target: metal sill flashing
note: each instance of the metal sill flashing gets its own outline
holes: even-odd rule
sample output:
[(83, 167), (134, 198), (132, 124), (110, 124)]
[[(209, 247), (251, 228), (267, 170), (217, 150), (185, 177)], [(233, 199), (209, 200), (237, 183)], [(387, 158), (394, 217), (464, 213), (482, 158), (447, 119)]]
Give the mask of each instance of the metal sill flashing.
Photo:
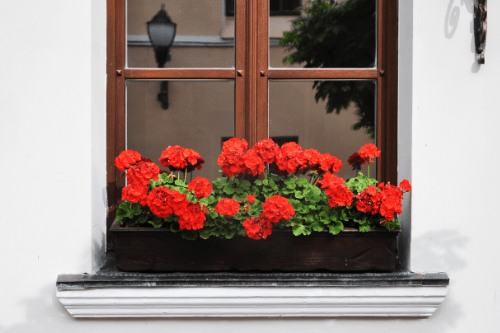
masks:
[(59, 275), (57, 281), (57, 297), (73, 317), (93, 318), (112, 317), (286, 317), (407, 317), (424, 318), (432, 315), (445, 298), (449, 279), (446, 273), (416, 273), (399, 270), (388, 273), (329, 273), (323, 272), (303, 273), (131, 273), (118, 271), (114, 265), (114, 252), (108, 252), (106, 263), (95, 274)]

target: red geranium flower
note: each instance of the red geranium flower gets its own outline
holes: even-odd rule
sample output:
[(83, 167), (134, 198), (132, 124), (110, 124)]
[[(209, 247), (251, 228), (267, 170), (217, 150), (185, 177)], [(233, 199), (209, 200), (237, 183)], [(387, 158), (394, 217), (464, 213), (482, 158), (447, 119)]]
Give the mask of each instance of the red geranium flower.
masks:
[(289, 173), (295, 173), (299, 166), (303, 166), (307, 163), (307, 159), (304, 155), (303, 149), (295, 142), (289, 142), (284, 144), (276, 157), (276, 164), (280, 170), (285, 171)]
[(403, 191), (407, 192), (411, 191), (412, 188), (408, 180), (404, 179), (404, 180), (400, 182), (399, 186)]
[(374, 163), (373, 159), (380, 156), (381, 151), (377, 149), (376, 145), (372, 144), (366, 144), (359, 150), (358, 155), (359, 153), (360, 157), (372, 164)]
[(248, 194), (247, 199), (249, 203), (251, 203), (255, 202), (256, 199), (255, 196), (251, 195), (253, 194)]
[(357, 194), (356, 199), (356, 206), (359, 211), (366, 213), (371, 212), (373, 216), (379, 212), (380, 201), (380, 197), (376, 187), (370, 184), (367, 189)]
[(122, 200), (126, 200), (131, 203), (134, 203), (141, 202), (141, 205), (144, 206), (147, 204), (146, 200), (149, 187), (140, 183), (132, 183), (122, 189)]
[(388, 184), (383, 187), (381, 192), (379, 192), (380, 200), (380, 206), (379, 213), (388, 221), (392, 221), (394, 218), (394, 214), (402, 214), (402, 204), (401, 202), (403, 198), (403, 192), (400, 188), (393, 185)]
[(264, 140), (262, 140), (256, 143), (252, 149), (250, 151), (254, 152), (261, 158), (264, 163), (268, 163), (270, 164), (274, 162), (277, 154), (279, 153), (280, 149), (278, 145), (270, 138)]
[(183, 229), (190, 230), (195, 230), (202, 229), (204, 225), (204, 221), (206, 220), (206, 216), (199, 203), (194, 204), (188, 204), (183, 211), (179, 216), (178, 222), (181, 230)]
[(307, 161), (305, 165), (301, 166), (301, 170), (305, 172), (312, 171), (312, 170), (317, 171), (319, 171), (320, 166), (320, 162), (321, 156), (320, 152), (315, 149), (306, 149), (303, 153), (304, 157)]
[(266, 219), (273, 223), (277, 223), (283, 219), (287, 220), (291, 218), (291, 216), (296, 215), (292, 205), (289, 202), (287, 198), (277, 195), (275, 195), (265, 200), (262, 206), (263, 212), (262, 216)]
[(320, 169), (326, 172), (331, 172), (329, 171), (336, 173), (343, 167), (342, 162), (342, 161), (335, 157), (327, 153), (320, 156)]
[(257, 218), (253, 217), (249, 219), (246, 219), (243, 223), (244, 228), (245, 226), (245, 231), (248, 237), (256, 240), (265, 239), (272, 233), (272, 226), (273, 226), (272, 222), (268, 220), (261, 215)]
[(241, 168), (240, 173), (244, 173), (249, 174), (255, 176), (262, 173), (265, 167), (265, 165), (262, 159), (254, 152), (250, 150), (242, 155), (241, 157), (241, 161), (242, 161), (245, 168)]
[(183, 194), (175, 190), (169, 190), (168, 187), (160, 186), (152, 190), (148, 195), (147, 200), (147, 204), (151, 210), (153, 214), (161, 218), (165, 218), (169, 217), (173, 213), (179, 216), (187, 207), (189, 203), (185, 194)]
[(152, 162), (144, 161), (142, 160), (131, 166), (127, 173), (127, 180), (131, 183), (139, 183), (145, 185), (149, 185), (151, 178), (158, 182), (160, 171), (158, 165)]
[(168, 167), (172, 171), (183, 171), (187, 168), (187, 172), (193, 171), (195, 168), (199, 170), (202, 169), (202, 165), (205, 161), (202, 159), (200, 154), (195, 151), (191, 149), (186, 149), (177, 145), (175, 146), (170, 146), (162, 152), (162, 154), (159, 160), (163, 166)]
[(205, 178), (201, 177), (197, 177), (191, 181), (188, 186), (188, 191), (194, 191), (194, 193), (199, 200), (203, 197), (207, 197), (212, 193), (213, 189), (209, 180)]
[(223, 173), (231, 177), (238, 173), (243, 173), (245, 170), (245, 164), (241, 158), (248, 148), (248, 144), (245, 139), (241, 140), (237, 138), (232, 138), (232, 139), (225, 141), (223, 145), (222, 152), (218, 159), (217, 164), (223, 168)]
[(115, 161), (115, 165), (119, 170), (123, 171), (127, 169), (132, 165), (141, 160), (141, 156), (139, 152), (134, 151), (130, 150), (125, 150), (120, 153), (118, 157), (116, 157)]
[(357, 171), (361, 170), (361, 165), (367, 164), (366, 163), (366, 159), (362, 158), (359, 154), (360, 153), (355, 152), (347, 160), (350, 166), (351, 165), (352, 166), (352, 170), (357, 170)]
[(331, 198), (328, 202), (330, 206), (334, 208), (337, 206), (350, 206), (352, 203), (354, 195), (350, 189), (344, 185), (344, 179), (330, 173), (327, 173), (323, 175), (323, 179), (318, 182), (322, 185), (321, 188), (325, 189), (326, 195)]
[(239, 213), (240, 204), (233, 198), (230, 199), (226, 198), (222, 198), (217, 204), (214, 211), (222, 215), (229, 217), (233, 216)]

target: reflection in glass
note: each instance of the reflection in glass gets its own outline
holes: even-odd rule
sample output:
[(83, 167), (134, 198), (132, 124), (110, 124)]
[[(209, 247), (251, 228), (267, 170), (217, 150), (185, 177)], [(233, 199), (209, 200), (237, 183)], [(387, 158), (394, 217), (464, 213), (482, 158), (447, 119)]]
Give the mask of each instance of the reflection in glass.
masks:
[(150, 159), (159, 164), (158, 160), (163, 150), (170, 145), (179, 145), (185, 148), (191, 148), (200, 153), (206, 162), (202, 170), (193, 172), (193, 178), (199, 176), (214, 180), (220, 175), (218, 171), (217, 159), (221, 151), (223, 137), (234, 137), (234, 81), (220, 81), (169, 81), (169, 110), (164, 110), (157, 98), (159, 81), (127, 81), (127, 124), (126, 143), (127, 149), (139, 151), (141, 155)]
[(229, 68), (234, 67), (235, 58), (234, 47), (234, 17), (225, 17), (224, 12), (224, 1), (216, 0), (171, 0), (167, 2), (163, 0), (127, 0), (127, 63), (129, 68), (157, 68), (158, 66), (155, 60), (155, 53), (148, 34), (148, 25), (165, 3), (165, 10), (171, 21), (176, 23), (175, 39), (170, 51), (170, 56), (164, 67), (169, 68)]
[[(305, 149), (313, 148), (323, 153), (329, 153), (342, 160), (344, 166), (337, 175), (344, 178), (354, 177), (358, 174), (348, 165), (347, 160), (352, 153), (357, 152), (365, 143), (375, 143), (373, 136), (366, 131), (375, 131), (375, 81), (324, 81), (318, 84), (329, 83), (337, 83), (344, 88), (339, 91), (333, 91), (331, 96), (332, 102), (337, 108), (328, 113), (329, 99), (320, 99), (316, 103), (316, 92), (311, 81), (276, 81), (270, 80), (269, 85), (269, 137), (290, 137)], [(370, 127), (358, 126), (362, 123), (371, 124)], [(366, 99), (359, 99), (360, 93), (366, 95)], [(356, 99), (360, 103), (371, 103), (371, 105), (358, 105)], [(360, 170), (366, 174), (366, 165)], [(335, 97), (336, 93), (340, 96), (338, 101)]]
[(375, 67), (376, 39), (376, 12), (377, 0), (340, 0), (336, 1), (324, 0), (304, 0), (303, 5), (295, 18), (287, 17), (271, 17), (269, 22), (270, 44), (270, 67), (341, 68), (366, 68)]

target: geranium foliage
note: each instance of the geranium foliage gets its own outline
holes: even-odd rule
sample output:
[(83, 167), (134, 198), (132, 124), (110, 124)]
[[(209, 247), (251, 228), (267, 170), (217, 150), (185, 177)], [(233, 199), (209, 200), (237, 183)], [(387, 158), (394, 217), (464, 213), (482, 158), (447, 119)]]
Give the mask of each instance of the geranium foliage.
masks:
[[(361, 173), (356, 177), (346, 181), (334, 174), (342, 167), (342, 162), (328, 153), (323, 154), (313, 149), (304, 149), (295, 143), (286, 143), (280, 148), (270, 139), (260, 141), (249, 151), (246, 140), (230, 139), (224, 145), (218, 163), (222, 168), (223, 176), (212, 182), (205, 178), (197, 177), (188, 184), (177, 175), (162, 170), (152, 161), (142, 158), (138, 152), (124, 151), (116, 160), (117, 167), (126, 173), (128, 184), (122, 191), (122, 203), (115, 214), (121, 224), (127, 226), (137, 225), (168, 228), (173, 232), (180, 232), (185, 239), (191, 240), (213, 236), (231, 239), (236, 235), (249, 237), (256, 240), (267, 239), (275, 228), (291, 228), (296, 236), (325, 231), (335, 235), (347, 227), (357, 227), (362, 231), (368, 231), (380, 226), (390, 230), (401, 227), (396, 218), (401, 213), (403, 193), (411, 190), (411, 184), (405, 179), (398, 186), (382, 183)], [(163, 165), (174, 170), (199, 168), (203, 160), (199, 154), (191, 149), (175, 146), (165, 150), (160, 159)], [(356, 157), (356, 164), (370, 163), (381, 154), (374, 144), (367, 144), (361, 148)], [(273, 164), (277, 174), (267, 174), (265, 164)]]

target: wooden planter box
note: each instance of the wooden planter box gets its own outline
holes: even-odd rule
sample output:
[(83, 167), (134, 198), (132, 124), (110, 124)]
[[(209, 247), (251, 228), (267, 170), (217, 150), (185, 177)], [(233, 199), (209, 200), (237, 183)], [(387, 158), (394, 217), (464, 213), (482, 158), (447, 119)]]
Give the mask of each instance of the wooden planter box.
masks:
[(364, 234), (353, 228), (348, 228), (339, 234), (334, 236), (326, 232), (314, 232), (308, 236), (294, 236), (291, 230), (283, 230), (277, 229), (265, 240), (256, 241), (249, 238), (236, 236), (230, 240), (211, 237), (207, 240), (199, 239), (192, 241), (182, 239), (181, 235), (164, 228), (146, 228), (142, 227), (124, 228), (116, 220), (111, 227), (115, 240), (116, 261), (118, 269), (125, 271), (199, 272), (220, 271), (281, 271), (292, 272), (320, 270), (337, 271), (390, 271), (396, 268), (396, 243), (399, 230), (391, 232), (381, 228)]

